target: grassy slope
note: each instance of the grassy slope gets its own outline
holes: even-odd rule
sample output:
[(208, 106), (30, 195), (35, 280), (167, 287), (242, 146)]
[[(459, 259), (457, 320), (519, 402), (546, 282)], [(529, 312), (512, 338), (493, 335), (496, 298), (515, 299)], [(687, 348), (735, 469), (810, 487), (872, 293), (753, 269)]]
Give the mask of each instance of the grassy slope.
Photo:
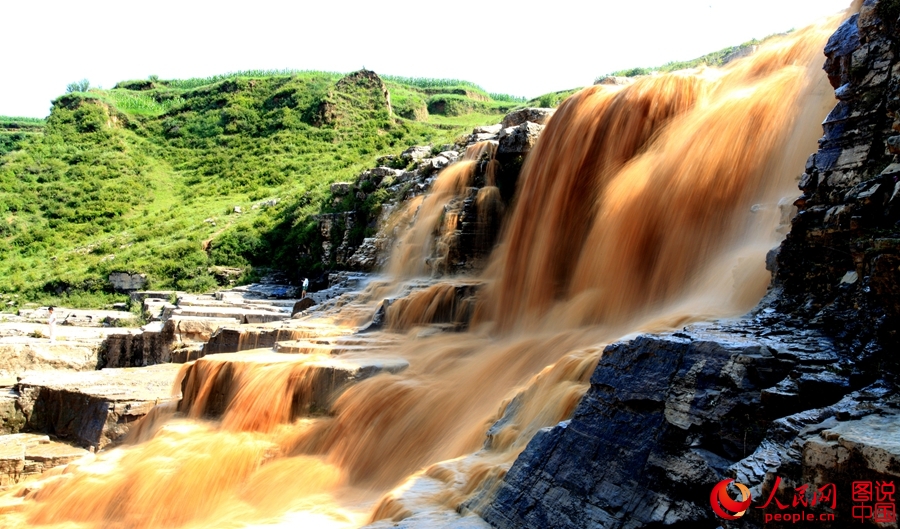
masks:
[[(243, 72), (215, 78), (172, 81), (125, 81), (113, 89), (66, 94), (56, 100), (47, 121), (0, 118), (0, 281), (0, 295), (18, 294), (17, 302), (30, 300), (92, 306), (107, 300), (106, 277), (112, 270), (147, 273), (151, 288), (208, 289), (216, 285), (210, 266), (268, 266), (313, 271), (320, 266), (315, 250), (319, 235), (310, 216), (326, 210), (329, 183), (349, 179), (374, 164), (376, 156), (398, 152), (413, 144), (449, 143), (473, 126), (498, 122), (501, 113), (520, 103), (513, 97), (498, 101), (470, 82), (388, 78), (394, 114), (389, 114), (380, 90), (362, 77), (341, 81), (341, 75), (324, 72)], [(428, 102), (441, 97), (455, 105), (445, 116), (428, 113)], [(253, 207), (276, 197), (275, 206)]]

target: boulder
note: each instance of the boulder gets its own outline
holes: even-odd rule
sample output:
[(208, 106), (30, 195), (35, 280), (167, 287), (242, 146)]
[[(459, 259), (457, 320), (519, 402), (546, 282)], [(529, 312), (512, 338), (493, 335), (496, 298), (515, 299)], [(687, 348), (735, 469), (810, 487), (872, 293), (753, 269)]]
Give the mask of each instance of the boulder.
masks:
[(451, 162), (448, 158), (441, 156), (437, 156), (435, 157), (422, 159), (417, 166), (417, 169), (424, 174), (430, 174), (447, 166)]
[(545, 124), (554, 113), (556, 109), (548, 108), (527, 108), (514, 111), (506, 115), (501, 122), (501, 129), (517, 126), (527, 122), (531, 122), (537, 124)]
[(439, 156), (446, 158), (451, 162), (456, 161), (459, 157), (460, 156), (458, 152), (450, 150), (446, 151), (439, 152)]
[[(494, 125), (486, 126), (480, 126), (473, 129), (473, 134), (482, 134), (495, 135), (499, 133), (505, 125), (499, 124)], [(509, 124), (505, 126), (510, 126)]]
[(525, 122), (516, 126), (512, 126), (505, 128), (500, 132), (499, 139), (499, 147), (498, 152), (502, 154), (524, 154), (529, 152), (536, 144), (539, 136), (543, 129), (543, 126), (532, 122)]
[(411, 160), (417, 162), (422, 159), (431, 155), (432, 151), (432, 146), (414, 146), (407, 149), (400, 154), (401, 158), (407, 161)]
[(316, 305), (315, 301), (309, 297), (305, 297), (295, 302), (291, 312), (292, 317), (297, 314), (310, 308)]
[(107, 277), (112, 288), (118, 292), (122, 292), (127, 293), (141, 290), (146, 286), (147, 280), (146, 274), (123, 272), (113, 272)]
[(488, 133), (475, 133), (469, 136), (469, 143), (477, 143), (486, 141), (497, 140), (497, 133), (490, 134)]

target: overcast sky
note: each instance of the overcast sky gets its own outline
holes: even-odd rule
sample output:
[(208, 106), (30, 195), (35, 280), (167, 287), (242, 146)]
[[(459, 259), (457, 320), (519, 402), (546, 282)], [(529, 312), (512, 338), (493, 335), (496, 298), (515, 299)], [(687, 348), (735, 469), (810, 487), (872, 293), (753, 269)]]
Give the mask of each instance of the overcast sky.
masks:
[(138, 2), (132, 0), (100, 1), (3, 0), (0, 10), (4, 51), (0, 76), (0, 115), (44, 117), (48, 114), (51, 100), (63, 93), (67, 84), (87, 77), (92, 85), (108, 88), (125, 79), (200, 77), (245, 69), (311, 69), (347, 72), (365, 67), (382, 74), (466, 79), (490, 91), (532, 97), (552, 91), (588, 85), (599, 75), (628, 67), (660, 65), (673, 60), (686, 60), (732, 45), (804, 25), (848, 7), (850, 0), (647, 0), (578, 2), (565, 0), (495, 2), (378, 0), (365, 2), (256, 0), (239, 3), (159, 0)]

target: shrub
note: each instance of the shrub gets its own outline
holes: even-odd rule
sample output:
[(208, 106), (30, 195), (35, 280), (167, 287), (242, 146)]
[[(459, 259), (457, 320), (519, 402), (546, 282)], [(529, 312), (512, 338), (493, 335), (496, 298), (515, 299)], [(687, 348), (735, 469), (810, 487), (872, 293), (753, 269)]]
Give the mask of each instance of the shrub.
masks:
[(86, 79), (82, 79), (82, 80), (71, 83), (67, 85), (66, 89), (66, 93), (83, 92), (87, 92), (90, 87), (90, 82)]

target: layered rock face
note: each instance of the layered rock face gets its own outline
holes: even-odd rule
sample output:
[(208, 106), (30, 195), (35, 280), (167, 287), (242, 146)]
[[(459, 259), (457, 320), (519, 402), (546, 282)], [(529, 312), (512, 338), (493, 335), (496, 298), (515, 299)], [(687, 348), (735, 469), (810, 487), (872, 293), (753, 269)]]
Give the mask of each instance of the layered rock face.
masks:
[(156, 405), (177, 398), (172, 392), (172, 382), (181, 366), (173, 364), (163, 364), (139, 369), (106, 369), (99, 371), (42, 373), (31, 373), (21, 378), (15, 386), (17, 397), (15, 406), (22, 416), (25, 430), (44, 433), (80, 446), (101, 449), (122, 439), (133, 423), (144, 416)]
[(800, 183), (803, 194), (797, 202), (799, 212), (778, 255), (776, 285), (784, 291), (775, 304), (782, 311), (804, 319), (834, 336), (847, 354), (842, 363), (856, 375), (873, 381), (884, 368), (896, 373), (899, 364), (895, 352), (900, 326), (900, 202), (900, 113), (900, 79), (898, 21), (881, 18), (890, 15), (892, 3), (867, 1), (859, 13), (845, 22), (827, 43), (825, 69), (839, 101), (823, 124), (824, 132), (819, 151), (810, 157)]
[(5, 487), (38, 476), (48, 469), (69, 463), (87, 454), (87, 450), (53, 441), (46, 435), (30, 434), (14, 434), (0, 437), (0, 487)]
[[(817, 366), (837, 358), (829, 341), (814, 333), (792, 335), (789, 339), (762, 336), (764, 327), (759, 322), (754, 330), (748, 323), (735, 327), (699, 327), (669, 335), (640, 337), (630, 342), (613, 344), (606, 349), (592, 377), (591, 386), (570, 420), (539, 432), (513, 466), (484, 518), (497, 527), (642, 527), (654, 524), (697, 523), (712, 519), (708, 500), (709, 492), (735, 462), (751, 454), (764, 437), (769, 424), (791, 407), (802, 407), (801, 402), (825, 399), (830, 405), (841, 398), (840, 388), (831, 388), (828, 377), (816, 377)], [(779, 385), (791, 373), (808, 373), (796, 394), (786, 396)]]
[[(727, 325), (688, 328), (682, 333), (643, 337), (607, 348), (572, 419), (538, 433), (509, 471), (493, 500), (481, 513), (492, 526), (501, 528), (776, 527), (848, 527), (855, 523), (874, 524), (873, 516), (860, 520), (851, 495), (853, 481), (900, 483), (900, 398), (897, 391), (897, 335), (900, 312), (900, 182), (900, 66), (897, 59), (900, 48), (896, 3), (867, 0), (859, 14), (844, 22), (827, 44), (825, 68), (839, 102), (825, 121), (819, 151), (810, 157), (800, 183), (802, 193), (790, 233), (770, 263), (776, 275), (771, 290), (753, 317)], [(714, 484), (729, 477), (748, 487), (754, 502), (746, 514), (731, 521), (716, 517), (709, 502)], [(766, 513), (800, 512), (835, 515), (834, 522), (784, 523), (765, 519)], [(833, 484), (837, 505), (808, 505), (814, 492)], [(775, 503), (761, 508), (771, 496), (787, 506), (785, 511)]]

